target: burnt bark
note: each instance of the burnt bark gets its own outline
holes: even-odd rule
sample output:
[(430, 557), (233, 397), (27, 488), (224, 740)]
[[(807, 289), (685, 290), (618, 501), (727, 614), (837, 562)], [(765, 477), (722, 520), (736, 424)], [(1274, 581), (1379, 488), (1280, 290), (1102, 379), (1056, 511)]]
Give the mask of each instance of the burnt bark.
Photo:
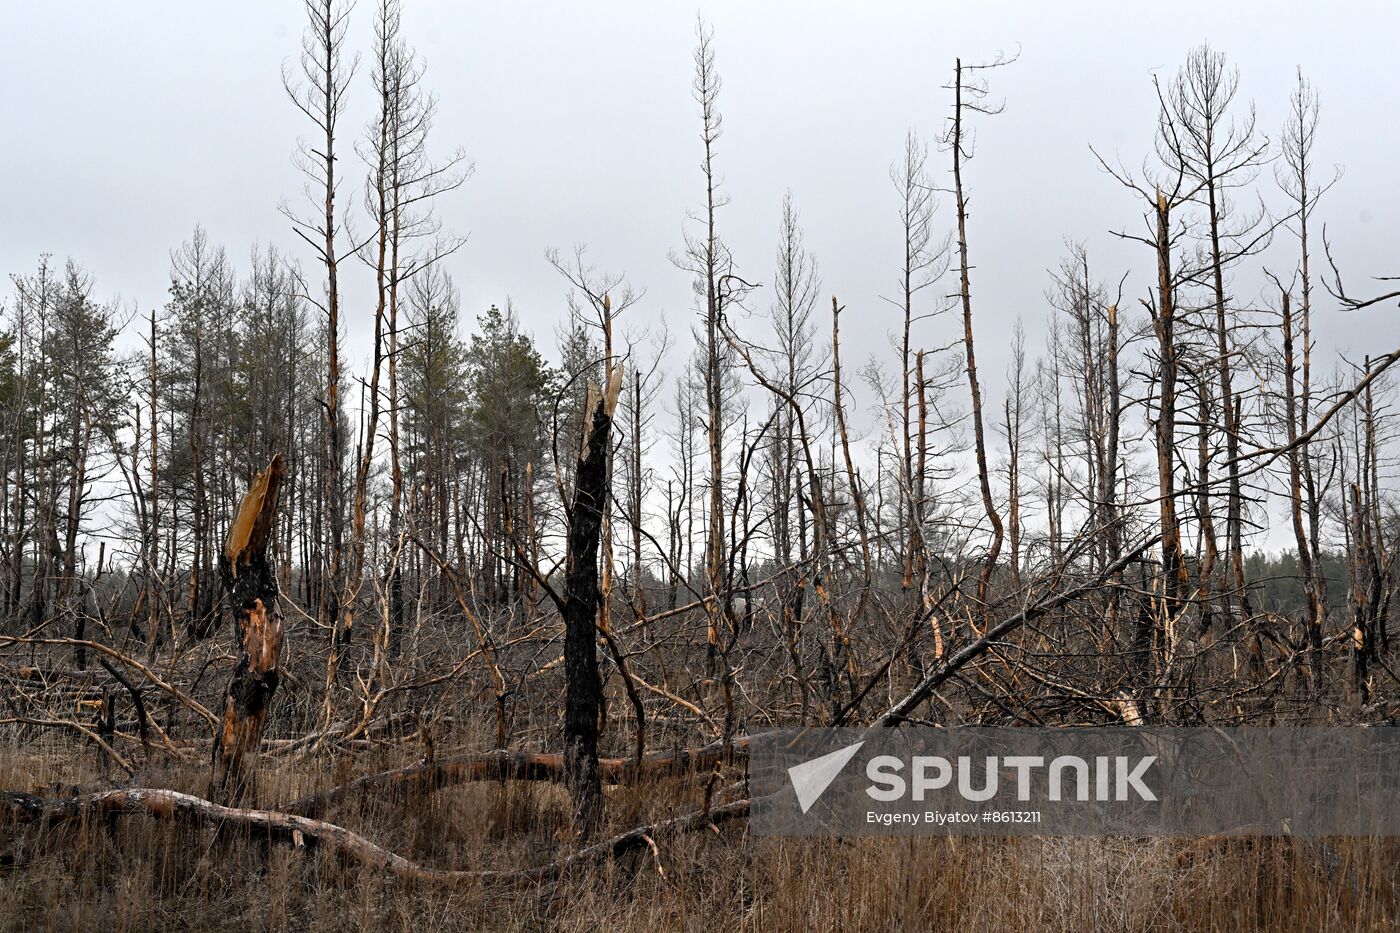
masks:
[(613, 366), (606, 391), (591, 390), (568, 520), (566, 575), (561, 607), (565, 628), (564, 664), (565, 668), (564, 755), (566, 782), (573, 802), (576, 832), (584, 838), (599, 824), (603, 809), (598, 758), (599, 719), (603, 701), (597, 654), (596, 622), (600, 600), (598, 557), (603, 515), (608, 495), (608, 455), (613, 417), (621, 385), (622, 367)]
[(276, 454), (267, 468), (254, 479), (240, 506), (218, 564), (227, 604), (234, 618), (241, 654), (225, 693), (221, 726), (215, 735), (211, 779), (211, 796), (235, 803), (255, 794), (256, 761), (264, 723), (279, 681), (279, 663), (283, 632), (275, 570), (266, 552), (285, 468), (281, 454)]

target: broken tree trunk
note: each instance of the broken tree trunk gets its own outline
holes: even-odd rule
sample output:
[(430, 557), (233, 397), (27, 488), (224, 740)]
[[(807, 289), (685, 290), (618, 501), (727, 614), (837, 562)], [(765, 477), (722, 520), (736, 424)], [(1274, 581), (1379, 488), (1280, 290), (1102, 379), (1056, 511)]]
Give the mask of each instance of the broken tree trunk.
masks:
[(564, 759), (566, 782), (573, 802), (576, 831), (585, 838), (596, 826), (601, 816), (601, 787), (598, 758), (598, 740), (602, 693), (596, 651), (596, 628), (599, 603), (598, 554), (603, 512), (608, 498), (608, 454), (611, 424), (621, 388), (622, 365), (610, 366), (606, 391), (589, 386), (584, 429), (568, 522), (566, 577), (561, 609), (565, 626), (565, 666)]
[(211, 796), (233, 803), (253, 794), (257, 754), (268, 709), (279, 680), (278, 664), (283, 637), (283, 621), (277, 602), (278, 592), (275, 573), (266, 553), (284, 471), (283, 457), (277, 453), (267, 468), (254, 479), (238, 510), (219, 561), (221, 579), (242, 652), (224, 697), (222, 724), (215, 736), (211, 778)]
[(938, 686), (955, 676), (962, 667), (987, 652), (1010, 632), (1105, 587), (1112, 579), (1138, 560), (1141, 554), (1163, 539), (1159, 534), (1137, 544), (1088, 581), (1072, 587), (1066, 587), (1061, 584), (1050, 589), (1046, 594), (1023, 610), (988, 627), (981, 636), (949, 655), (908, 693), (871, 723), (871, 728), (895, 726), (907, 720), (914, 709), (931, 695)]
[(17, 792), (0, 791), (0, 822), (54, 826), (120, 814), (142, 815), (194, 825), (237, 826), (247, 828), (270, 840), (308, 848), (318, 845), (366, 868), (421, 882), (441, 884), (496, 882), (537, 882), (554, 879), (573, 867), (607, 859), (646, 845), (655, 852), (655, 839), (668, 834), (718, 829), (720, 823), (748, 817), (751, 800), (740, 799), (638, 826), (586, 847), (553, 862), (525, 868), (474, 870), (435, 869), (415, 863), (352, 831), (332, 823), (274, 811), (232, 808), (170, 789), (132, 788), (105, 791), (80, 797), (50, 799)]

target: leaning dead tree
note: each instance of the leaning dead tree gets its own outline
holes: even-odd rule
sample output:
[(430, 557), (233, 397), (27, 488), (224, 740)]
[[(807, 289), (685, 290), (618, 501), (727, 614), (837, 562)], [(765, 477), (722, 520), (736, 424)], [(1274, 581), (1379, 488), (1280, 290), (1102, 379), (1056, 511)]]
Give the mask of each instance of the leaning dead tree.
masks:
[(978, 597), (982, 614), (986, 612), (989, 588), (1004, 541), (1004, 525), (993, 496), (985, 435), (981, 383), (978, 376), (973, 333), (973, 311), (967, 231), (968, 195), (963, 176), (963, 166), (971, 156), (971, 142), (963, 121), (967, 114), (995, 115), (1001, 112), (1001, 106), (988, 104), (986, 82), (976, 76), (979, 72), (1000, 67), (1014, 60), (999, 55), (994, 61), (975, 65), (964, 65), (961, 58), (956, 59), (953, 85), (954, 104), (950, 125), (944, 137), (944, 143), (951, 153), (956, 209), (956, 242), (959, 271), (959, 300), (961, 305), (964, 334), (965, 361), (971, 407), (977, 469), (983, 509), (991, 530), (991, 539), (983, 562), (978, 588)]
[(276, 454), (266, 469), (259, 473), (244, 496), (228, 535), (225, 549), (219, 560), (221, 579), (242, 652), (225, 693), (222, 724), (215, 737), (210, 795), (233, 801), (250, 796), (255, 786), (256, 758), (267, 713), (279, 681), (279, 660), (284, 633), (275, 572), (266, 552), (273, 527), (285, 464), (281, 454)]

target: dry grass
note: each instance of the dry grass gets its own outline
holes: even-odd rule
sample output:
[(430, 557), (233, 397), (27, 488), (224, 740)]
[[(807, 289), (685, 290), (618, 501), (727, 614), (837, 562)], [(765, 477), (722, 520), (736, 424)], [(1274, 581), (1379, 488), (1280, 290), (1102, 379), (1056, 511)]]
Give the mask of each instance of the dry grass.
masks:
[[(415, 930), (801, 930), (1102, 930), (1393, 929), (1399, 916), (1397, 844), (1376, 840), (1245, 840), (1189, 850), (1171, 840), (1075, 839), (900, 839), (798, 840), (751, 838), (741, 823), (710, 833), (658, 840), (660, 861), (645, 849), (542, 885), (431, 887), (384, 877), (325, 855), (231, 834), (124, 816), (109, 824), (42, 830), (4, 827), (0, 845), (0, 926), (7, 930)], [(420, 793), (411, 798), (350, 800), (325, 816), (425, 864), (457, 868), (513, 867), (548, 861), (565, 847), (567, 808), (560, 789), (543, 783), (484, 783)], [(96, 779), (89, 756), (55, 745), (41, 750), (9, 748), (0, 753), (0, 788), (37, 788)], [(697, 805), (698, 781), (609, 791), (609, 826), (618, 829)], [(280, 800), (333, 781), (336, 767), (309, 758), (296, 764), (273, 764), (262, 789), (263, 800)], [(165, 772), (165, 786), (201, 793), (203, 772)], [(356, 771), (400, 762), (359, 759)]]

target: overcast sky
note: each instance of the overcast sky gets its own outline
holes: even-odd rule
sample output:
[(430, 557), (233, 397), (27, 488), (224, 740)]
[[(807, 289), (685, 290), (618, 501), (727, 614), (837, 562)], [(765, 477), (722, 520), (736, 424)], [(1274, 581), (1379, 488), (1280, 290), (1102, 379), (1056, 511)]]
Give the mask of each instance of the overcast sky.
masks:
[[(1024, 317), (1032, 354), (1043, 341), (1047, 279), (1068, 237), (1084, 241), (1105, 279), (1129, 272), (1128, 296), (1143, 294), (1153, 270), (1143, 248), (1114, 241), (1107, 230), (1138, 224), (1137, 204), (1094, 163), (1089, 145), (1136, 168), (1150, 148), (1155, 105), (1151, 75), (1171, 76), (1192, 46), (1207, 39), (1240, 67), (1242, 100), (1257, 103), (1260, 129), (1277, 139), (1297, 65), (1314, 81), (1324, 107), (1316, 159), (1347, 170), (1318, 213), (1358, 293), (1369, 275), (1400, 273), (1400, 189), (1394, 165), (1400, 137), (1400, 77), (1393, 62), (1400, 8), (1387, 4), (1189, 3), (784, 3), (706, 2), (701, 12), (714, 26), (724, 128), (717, 161), (730, 201), (719, 222), (746, 279), (770, 282), (782, 194), (791, 188), (824, 284), (848, 306), (843, 328), (850, 366), (887, 351), (897, 312), (878, 298), (892, 293), (901, 250), (889, 169), (910, 126), (932, 138), (940, 130), (951, 100), (944, 89), (955, 55), (973, 61), (1020, 48), (1020, 61), (992, 76), (1005, 113), (976, 123), (976, 157), (967, 172), (979, 353), (990, 392), (999, 400), (1013, 321)], [(9, 2), (0, 36), (4, 192), (0, 266), (7, 274), (32, 270), (41, 251), (74, 258), (94, 273), (99, 297), (120, 297), (144, 310), (165, 303), (169, 252), (200, 223), (243, 269), (252, 243), (275, 243), (309, 260), (276, 207), (302, 191), (290, 154), (308, 126), (283, 95), (279, 70), (297, 54), (303, 16), (300, 2)], [(647, 290), (636, 321), (665, 319), (683, 348), (693, 316), (689, 280), (667, 258), (683, 245), (684, 217), (703, 200), (697, 108), (690, 95), (695, 7), (668, 3), (475, 3), (405, 0), (405, 31), (427, 62), (427, 84), (441, 100), (433, 141), (439, 153), (463, 145), (477, 168), (468, 185), (440, 205), (446, 227), (471, 238), (449, 262), (468, 317), (508, 298), (552, 358), (555, 329), (564, 312), (562, 283), (542, 259), (546, 248), (587, 243), (593, 261)], [(1320, 329), (1328, 343), (1360, 353), (1393, 348), (1400, 334), (1393, 308), (1343, 315), (1328, 309)], [(362, 369), (371, 298), (362, 272), (347, 289), (348, 351)], [(345, 155), (372, 108), (365, 62), (346, 122)], [(352, 20), (350, 45), (368, 49), (372, 0), (361, 0)], [(1292, 268), (1294, 244), (1284, 236), (1266, 261), (1282, 273)], [(922, 335), (928, 346), (947, 343), (949, 320)], [(1267, 174), (1259, 188), (1268, 202), (1283, 207)], [(1259, 298), (1253, 277), (1240, 276), (1245, 301)], [(942, 180), (947, 158), (935, 151), (930, 160)], [(857, 406), (868, 407), (871, 394), (856, 384)], [(751, 301), (762, 312), (770, 299), (760, 291)], [(946, 198), (938, 222), (952, 221)]]

